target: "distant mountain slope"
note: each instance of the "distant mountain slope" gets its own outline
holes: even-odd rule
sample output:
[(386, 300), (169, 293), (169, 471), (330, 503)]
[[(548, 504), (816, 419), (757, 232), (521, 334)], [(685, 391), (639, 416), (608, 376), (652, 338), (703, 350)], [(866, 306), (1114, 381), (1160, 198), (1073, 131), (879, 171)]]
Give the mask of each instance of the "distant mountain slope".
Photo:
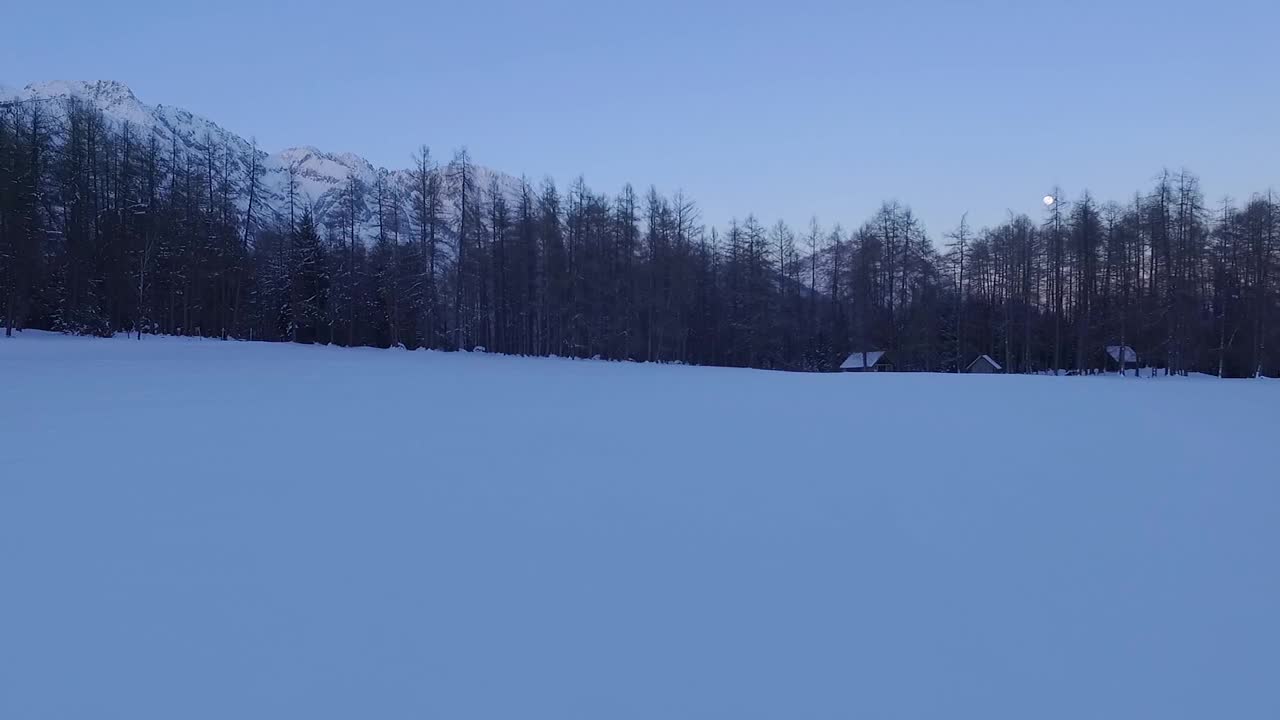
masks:
[[(400, 191), (406, 217), (409, 211), (410, 170), (380, 168), (355, 153), (329, 153), (307, 144), (270, 153), (255, 148), (249, 141), (206, 118), (181, 108), (160, 104), (150, 105), (140, 101), (130, 88), (119, 81), (95, 81), (50, 81), (31, 83), (21, 90), (0, 84), (0, 101), (78, 100), (101, 111), (108, 120), (121, 125), (127, 123), (136, 131), (155, 134), (163, 145), (168, 146), (175, 142), (187, 152), (204, 153), (210, 143), (228, 149), (241, 177), (246, 177), (256, 154), (262, 173), (260, 203), (266, 206), (268, 215), (282, 213), (287, 202), (289, 169), (293, 169), (300, 201), (313, 206), (320, 218), (332, 220), (339, 196), (353, 175), (367, 191), (357, 206), (360, 234), (368, 241), (376, 234), (376, 205), (372, 197), (372, 188), (379, 174), (385, 172), (388, 184)], [(508, 193), (514, 191), (519, 182), (511, 176), (476, 166), (477, 187), (486, 187), (495, 174)], [(56, 114), (65, 113), (66, 103), (51, 102), (46, 106)]]

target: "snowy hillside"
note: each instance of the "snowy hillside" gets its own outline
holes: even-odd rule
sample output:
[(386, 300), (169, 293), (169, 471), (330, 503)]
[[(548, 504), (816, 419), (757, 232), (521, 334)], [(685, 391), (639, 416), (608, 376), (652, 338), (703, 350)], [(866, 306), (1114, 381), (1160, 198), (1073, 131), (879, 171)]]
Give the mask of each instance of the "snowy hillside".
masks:
[[(240, 177), (248, 173), (255, 152), (262, 172), (262, 199), (271, 212), (282, 213), (287, 199), (289, 169), (293, 167), (301, 202), (313, 204), (321, 219), (334, 208), (349, 177), (355, 176), (367, 191), (357, 210), (363, 236), (368, 240), (374, 236), (375, 206), (369, 195), (379, 173), (385, 173), (389, 183), (403, 191), (405, 217), (410, 213), (408, 196), (411, 181), (409, 169), (384, 169), (353, 153), (331, 153), (309, 146), (294, 147), (271, 153), (255, 149), (249, 141), (205, 118), (180, 108), (142, 103), (125, 84), (113, 81), (50, 81), (30, 84), (20, 90), (0, 85), (0, 100), (48, 100), (42, 107), (56, 115), (66, 111), (65, 101), (74, 99), (101, 110), (106, 118), (116, 124), (128, 123), (139, 137), (154, 133), (165, 149), (175, 140), (186, 152), (203, 153), (209, 143), (231, 151)], [(516, 178), (482, 167), (476, 167), (477, 187), (485, 188), (494, 176), (509, 193), (517, 187)]]
[(1280, 491), (1274, 447), (1280, 420), (1280, 383), (1251, 381), (924, 375), (824, 375), (173, 339), (95, 340), (29, 332), (0, 343), (0, 678), (0, 718), (558, 718), (1276, 718), (1280, 667)]

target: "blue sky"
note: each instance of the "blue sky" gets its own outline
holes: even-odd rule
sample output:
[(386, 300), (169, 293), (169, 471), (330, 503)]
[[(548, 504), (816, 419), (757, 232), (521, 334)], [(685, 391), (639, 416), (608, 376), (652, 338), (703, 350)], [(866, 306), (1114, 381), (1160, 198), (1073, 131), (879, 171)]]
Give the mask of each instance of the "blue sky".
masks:
[(422, 142), (444, 157), (465, 144), (479, 162), (512, 173), (568, 181), (581, 173), (595, 190), (614, 192), (625, 182), (685, 192), (698, 201), (706, 221), (718, 224), (753, 212), (766, 221), (858, 224), (887, 198), (911, 204), (936, 238), (967, 212), (977, 225), (998, 222), (1008, 210), (1039, 213), (1039, 198), (1056, 183), (1071, 197), (1086, 188), (1102, 199), (1127, 200), (1164, 167), (1187, 167), (1201, 175), (1210, 204), (1273, 187), (1280, 176), (1280, 65), (1275, 52), (1280, 4), (1259, 0), (1187, 1), (953, 2), (938, 0), (827, 3), (517, 2), (448, 3), (372, 0), (360, 3), (168, 2), (123, 0), (115, 3), (13, 3), (2, 12), (8, 30), (0, 47), (0, 82), (15, 86), (46, 79), (113, 79), (127, 82), (145, 102), (185, 106), (273, 150), (303, 144), (363, 154), (378, 164), (403, 167)]

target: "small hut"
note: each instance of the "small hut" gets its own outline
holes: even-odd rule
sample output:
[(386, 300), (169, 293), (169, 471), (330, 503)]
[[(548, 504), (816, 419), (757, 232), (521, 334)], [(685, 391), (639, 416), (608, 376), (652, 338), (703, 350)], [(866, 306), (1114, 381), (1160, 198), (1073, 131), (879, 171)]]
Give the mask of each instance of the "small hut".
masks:
[(1132, 347), (1125, 345), (1109, 345), (1105, 348), (1107, 359), (1107, 364), (1108, 370), (1118, 370), (1138, 369), (1138, 356), (1136, 352)]
[(850, 354), (841, 365), (839, 369), (844, 372), (879, 372), (892, 370), (892, 365), (885, 360), (886, 351), (859, 351)]
[(973, 360), (964, 370), (965, 373), (978, 374), (991, 374), (1003, 372), (1002, 366), (988, 355), (982, 354)]

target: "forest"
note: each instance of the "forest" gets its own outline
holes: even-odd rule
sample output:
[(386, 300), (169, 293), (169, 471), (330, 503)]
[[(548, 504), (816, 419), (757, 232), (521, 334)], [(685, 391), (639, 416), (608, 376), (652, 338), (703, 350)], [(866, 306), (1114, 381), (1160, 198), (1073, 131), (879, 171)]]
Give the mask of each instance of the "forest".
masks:
[(692, 198), (624, 187), (615, 194), (597, 193), (579, 179), (566, 187), (521, 179), (514, 188), (478, 171), (467, 150), (439, 160), (422, 147), (408, 182), (348, 180), (339, 201), (312, 208), (291, 179), (284, 197), (268, 198), (256, 154), (240, 155), (209, 138), (190, 147), (109, 119), (93, 107), (70, 101), (55, 111), (44, 102), (0, 105), (0, 308), (7, 335), (25, 327), (91, 335), (162, 334), (360, 346), (423, 348), (808, 371), (832, 371), (851, 350), (888, 350), (898, 371), (954, 371), (981, 352), (997, 359), (1007, 372), (1094, 372), (1106, 369), (1105, 345), (1131, 345), (1146, 364), (1171, 374), (1204, 373), (1227, 377), (1275, 376), (1280, 370), (1277, 332), (1280, 249), (1280, 209), (1269, 191), (1238, 201), (1207, 202), (1197, 176), (1186, 170), (1157, 172), (1150, 186), (1121, 201), (1102, 201), (1085, 192), (1059, 199), (1038, 218), (1014, 214), (996, 227), (974, 228), (961, 218), (934, 241), (907, 204), (888, 202), (858, 227), (789, 226), (748, 215), (723, 227), (706, 227)]

